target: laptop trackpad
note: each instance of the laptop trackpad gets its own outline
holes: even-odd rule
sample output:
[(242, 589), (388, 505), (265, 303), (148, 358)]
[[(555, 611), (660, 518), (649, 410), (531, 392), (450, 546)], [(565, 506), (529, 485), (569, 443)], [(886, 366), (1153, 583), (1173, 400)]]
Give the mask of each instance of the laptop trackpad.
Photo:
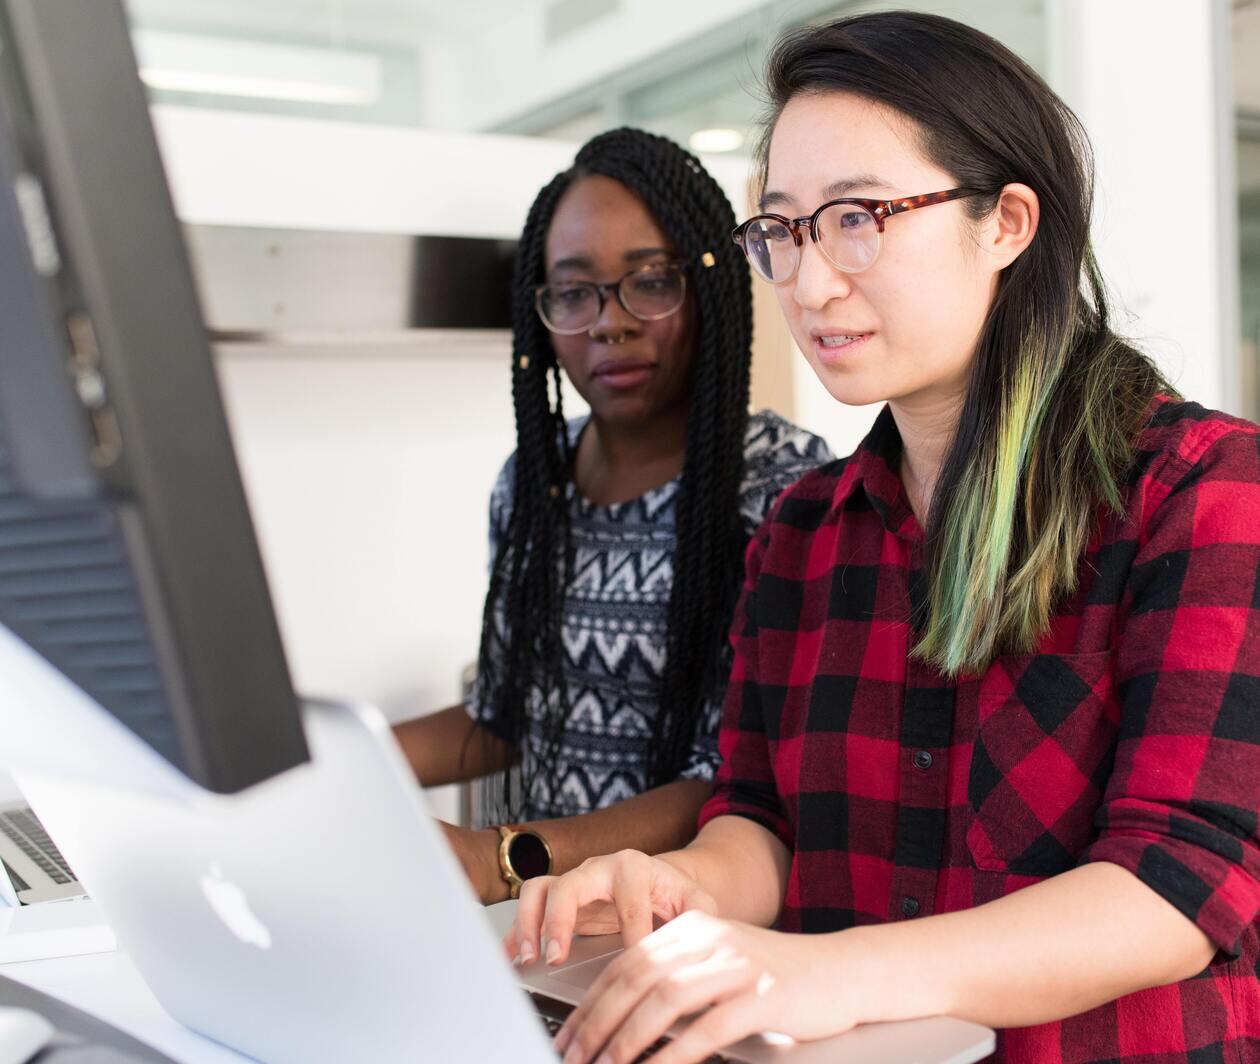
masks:
[(617, 951), (552, 972), (550, 977), (552, 981), (559, 982), (572, 987), (585, 990), (590, 987), (600, 974), (621, 951)]

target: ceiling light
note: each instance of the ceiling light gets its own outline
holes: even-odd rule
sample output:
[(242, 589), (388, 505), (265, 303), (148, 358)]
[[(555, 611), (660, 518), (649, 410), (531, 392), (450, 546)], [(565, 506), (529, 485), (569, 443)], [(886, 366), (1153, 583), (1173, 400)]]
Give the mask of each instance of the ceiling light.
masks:
[(379, 102), (383, 90), (379, 58), (371, 55), (328, 49), (316, 49), (139, 29), (134, 35), (141, 79), (152, 89), (200, 94), (317, 103), (366, 106)]
[(703, 153), (719, 153), (736, 151), (744, 145), (744, 136), (739, 130), (723, 127), (716, 127), (694, 131), (687, 140), (692, 151)]

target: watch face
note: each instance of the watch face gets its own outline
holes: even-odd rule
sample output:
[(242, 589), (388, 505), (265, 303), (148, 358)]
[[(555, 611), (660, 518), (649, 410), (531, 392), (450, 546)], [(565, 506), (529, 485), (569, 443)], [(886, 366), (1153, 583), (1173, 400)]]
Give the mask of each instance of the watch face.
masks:
[(549, 855), (543, 842), (536, 834), (523, 832), (514, 836), (510, 844), (509, 857), (513, 869), (523, 881), (539, 876), (548, 874), (550, 863)]

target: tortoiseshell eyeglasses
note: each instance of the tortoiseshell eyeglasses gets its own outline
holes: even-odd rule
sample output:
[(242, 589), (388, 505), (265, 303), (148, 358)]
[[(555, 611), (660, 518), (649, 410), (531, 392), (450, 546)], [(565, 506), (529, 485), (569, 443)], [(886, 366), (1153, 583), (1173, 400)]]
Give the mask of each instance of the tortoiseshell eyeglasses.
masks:
[(732, 230), (732, 238), (745, 254), (754, 272), (772, 285), (784, 283), (794, 276), (800, 264), (803, 248), (802, 229), (807, 228), (814, 242), (829, 262), (844, 273), (856, 273), (869, 269), (879, 254), (885, 222), (890, 216), (919, 208), (979, 194), (984, 190), (969, 188), (955, 188), (950, 190), (891, 200), (841, 198), (825, 202), (809, 216), (791, 218), (769, 213), (752, 217)]

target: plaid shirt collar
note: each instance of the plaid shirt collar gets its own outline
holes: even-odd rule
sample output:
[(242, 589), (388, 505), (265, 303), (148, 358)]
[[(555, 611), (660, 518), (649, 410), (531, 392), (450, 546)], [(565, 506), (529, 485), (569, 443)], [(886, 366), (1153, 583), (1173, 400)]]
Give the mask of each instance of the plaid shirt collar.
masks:
[(832, 510), (840, 510), (857, 491), (862, 491), (888, 532), (903, 539), (922, 540), (923, 532), (913, 512), (899, 474), (902, 445), (900, 434), (890, 406), (885, 405), (867, 434), (853, 454), (837, 487)]

